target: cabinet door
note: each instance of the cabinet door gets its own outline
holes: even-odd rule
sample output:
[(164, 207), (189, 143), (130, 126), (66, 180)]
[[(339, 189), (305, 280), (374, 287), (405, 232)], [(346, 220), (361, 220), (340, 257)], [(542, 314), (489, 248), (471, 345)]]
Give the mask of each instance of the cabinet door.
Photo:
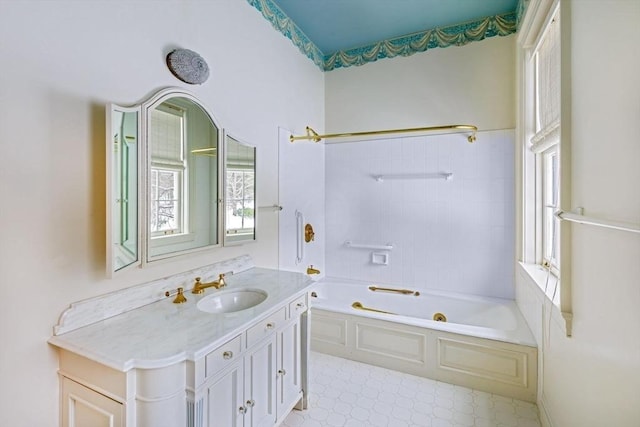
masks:
[[(246, 409), (243, 400), (243, 367), (240, 361), (235, 366), (212, 383), (207, 389), (207, 420), (205, 425), (208, 427), (241, 427), (243, 426)], [(196, 419), (196, 427), (200, 425)]]
[(62, 427), (124, 427), (124, 408), (123, 404), (107, 397), (83, 385), (65, 377), (62, 377)]
[[(300, 322), (296, 321), (286, 327), (278, 333), (278, 365), (277, 369), (278, 379), (278, 403), (279, 411), (287, 411), (300, 399), (302, 390), (301, 371), (301, 361)], [(279, 412), (277, 416), (281, 417), (285, 415)]]
[(245, 405), (247, 408), (247, 413), (245, 417), (245, 427), (256, 427), (273, 426), (276, 421), (276, 336), (274, 333), (268, 340), (249, 351), (245, 357)]

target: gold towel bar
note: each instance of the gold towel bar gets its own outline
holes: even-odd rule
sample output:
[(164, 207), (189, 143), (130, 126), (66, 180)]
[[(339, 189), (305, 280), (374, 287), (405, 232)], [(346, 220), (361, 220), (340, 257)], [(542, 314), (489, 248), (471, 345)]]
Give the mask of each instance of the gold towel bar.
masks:
[(462, 132), (467, 131), (472, 133), (466, 138), (470, 143), (474, 142), (476, 138), (477, 127), (472, 125), (445, 125), (441, 126), (437, 126), (414, 128), (408, 128), (385, 130), (359, 132), (341, 133), (320, 135), (308, 125), (306, 128), (307, 135), (299, 136), (290, 135), (290, 142), (293, 142), (297, 140), (312, 140), (315, 142), (319, 142), (323, 139), (347, 137), (352, 137), (378, 135), (396, 134), (401, 133), (426, 132), (447, 131), (457, 131)]
[(407, 289), (401, 289), (389, 288), (373, 286), (369, 286), (369, 290), (374, 291), (390, 292), (403, 294), (406, 295), (411, 295), (418, 296), (421, 294), (417, 291), (415, 291)]

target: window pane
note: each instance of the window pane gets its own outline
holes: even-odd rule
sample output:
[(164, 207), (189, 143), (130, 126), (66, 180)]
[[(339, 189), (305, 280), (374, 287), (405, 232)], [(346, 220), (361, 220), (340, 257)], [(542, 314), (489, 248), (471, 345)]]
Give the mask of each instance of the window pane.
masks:
[(253, 170), (227, 170), (226, 230), (228, 234), (252, 233), (254, 226), (254, 182), (255, 182)]
[(544, 260), (556, 267), (558, 266), (559, 232), (559, 221), (554, 214), (558, 207), (559, 186), (558, 161), (557, 149), (553, 148), (544, 153), (542, 170), (543, 176), (543, 234), (542, 238), (543, 256)]
[(151, 234), (170, 234), (181, 232), (181, 216), (180, 185), (182, 172), (169, 170), (155, 169), (151, 169), (151, 197), (150, 228)]

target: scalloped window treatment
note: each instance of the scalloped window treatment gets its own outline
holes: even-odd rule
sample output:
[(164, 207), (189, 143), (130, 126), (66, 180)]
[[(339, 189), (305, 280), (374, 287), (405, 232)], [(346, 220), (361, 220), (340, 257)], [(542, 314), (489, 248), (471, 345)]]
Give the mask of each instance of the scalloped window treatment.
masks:
[(537, 90), (536, 119), (536, 132), (531, 141), (531, 150), (537, 153), (544, 151), (559, 142), (560, 106), (560, 36), (558, 15), (556, 14), (547, 28), (538, 48), (535, 52), (536, 60), (536, 80)]

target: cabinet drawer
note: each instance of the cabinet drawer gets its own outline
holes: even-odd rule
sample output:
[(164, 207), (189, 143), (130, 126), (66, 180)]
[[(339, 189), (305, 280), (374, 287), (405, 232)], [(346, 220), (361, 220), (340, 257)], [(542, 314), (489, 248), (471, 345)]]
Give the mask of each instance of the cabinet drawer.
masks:
[(209, 377), (235, 361), (241, 356), (241, 335), (239, 335), (211, 352), (205, 357), (205, 376)]
[(305, 311), (306, 311), (308, 307), (307, 302), (307, 295), (305, 294), (296, 299), (289, 304), (289, 308), (290, 318), (296, 318)]
[(263, 338), (272, 333), (280, 326), (285, 323), (286, 317), (286, 306), (269, 316), (247, 330), (247, 348), (258, 342)]

